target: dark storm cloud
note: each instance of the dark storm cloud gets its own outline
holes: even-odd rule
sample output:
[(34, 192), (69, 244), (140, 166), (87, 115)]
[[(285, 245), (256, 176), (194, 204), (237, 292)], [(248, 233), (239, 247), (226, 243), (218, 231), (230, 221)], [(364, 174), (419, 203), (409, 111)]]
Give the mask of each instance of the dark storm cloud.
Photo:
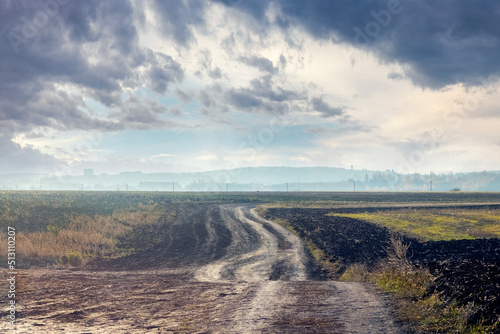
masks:
[(254, 91), (244, 88), (236, 90), (232, 89), (226, 92), (225, 97), (228, 104), (237, 109), (250, 113), (279, 115), (289, 113), (291, 102), (286, 101), (282, 102), (270, 101), (260, 96), (256, 96)]
[(251, 14), (252, 16), (260, 18), (264, 16), (266, 8), (269, 3), (269, 0), (254, 0), (250, 1), (246, 0), (219, 0), (218, 2), (222, 3), (230, 7), (237, 8)]
[(179, 108), (175, 107), (169, 110), (169, 114), (176, 116), (181, 116), (183, 114), (181, 110)]
[(273, 77), (269, 75), (261, 78), (252, 80), (249, 87), (228, 90), (225, 95), (226, 101), (231, 105), (246, 112), (257, 113), (282, 114), (288, 112), (290, 105), (299, 100), (305, 100), (306, 98), (304, 94), (299, 93), (289, 90), (284, 89), (273, 82)]
[(199, 95), (199, 99), (202, 104), (207, 108), (211, 108), (214, 104), (214, 102), (210, 96), (205, 90), (201, 90)]
[[(158, 117), (158, 107), (148, 103), (132, 108), (123, 101), (124, 93), (145, 86), (162, 94), (169, 89), (171, 84), (182, 81), (185, 74), (180, 64), (169, 55), (139, 47), (137, 27), (144, 24), (143, 4), (132, 5), (131, 1), (93, 1), (46, 0), (38, 1), (18, 0), (0, 2), (0, 133), (0, 156), (8, 156), (13, 165), (37, 160), (43, 165), (49, 158), (35, 149), (23, 147), (11, 142), (16, 133), (27, 132), (39, 127), (64, 131), (75, 130), (89, 130), (112, 131), (130, 128), (141, 129), (177, 126), (175, 124)], [(115, 110), (112, 114), (105, 118), (96, 117), (86, 104), (84, 97), (93, 99)]]
[(257, 108), (263, 106), (264, 102), (263, 100), (257, 97), (253, 96), (251, 90), (243, 88), (238, 90), (234, 89), (229, 90), (226, 94), (227, 99), (229, 103), (238, 108), (245, 110)]
[(273, 65), (272, 61), (264, 57), (250, 56), (252, 57), (241, 57), (240, 56), (239, 61), (246, 64), (249, 66), (255, 67), (259, 69), (261, 71), (270, 73), (274, 73), (277, 69), (273, 67)]
[(162, 32), (165, 36), (172, 37), (178, 44), (183, 46), (195, 40), (192, 30), (192, 25), (197, 25), (202, 26), (204, 23), (204, 9), (207, 3), (203, 0), (169, 1), (159, 0), (155, 0), (154, 4), (156, 11), (157, 19), (162, 29)]
[(164, 93), (167, 91), (168, 87), (171, 82), (181, 82), (184, 77), (184, 72), (182, 69), (181, 65), (170, 56), (162, 53), (154, 52), (156, 53), (150, 52), (148, 58), (151, 65), (149, 73), (152, 89), (159, 93)]
[(220, 79), (223, 77), (223, 73), (219, 66), (212, 66), (212, 55), (210, 50), (205, 49), (201, 50), (197, 53), (198, 61), (200, 68), (195, 73), (197, 76), (202, 77), (206, 74), (213, 79)]
[[(395, 61), (409, 65), (409, 71), (404, 74), (420, 86), (433, 88), (440, 88), (447, 85), (461, 82), (470, 85), (482, 84), (481, 77), (487, 78), (491, 75), (500, 76), (500, 19), (500, 2), (496, 1), (443, 0), (439, 1), (381, 0), (354, 1), (346, 0), (333, 1), (325, 0), (310, 1), (296, 0), (281, 0), (276, 2), (281, 9), (282, 16), (281, 20), (288, 20), (287, 24), (282, 23), (277, 26), (286, 27), (291, 23), (305, 28), (310, 34), (319, 39), (331, 39), (335, 42), (345, 42), (371, 50), (384, 61)], [(268, 24), (265, 12), (269, 5), (269, 1), (243, 1), (236, 8), (250, 14), (264, 25)]]
[(275, 102), (279, 102), (290, 101), (303, 97), (302, 95), (292, 91), (284, 89), (278, 85), (274, 85), (272, 76), (265, 76), (259, 79), (255, 79), (251, 81), (251, 89), (254, 94)]
[(49, 155), (40, 153), (39, 151), (31, 147), (22, 147), (10, 139), (0, 135), (0, 163), (1, 169), (0, 174), (15, 173), (45, 173), (54, 172), (64, 165), (63, 162)]
[(395, 81), (399, 81), (403, 79), (404, 77), (401, 73), (393, 72), (392, 72), (387, 75), (387, 78), (392, 80)]
[(176, 88), (175, 93), (178, 99), (181, 101), (185, 103), (189, 103), (193, 101), (195, 97), (195, 94), (192, 92), (187, 92), (183, 91), (178, 88)]
[[(169, 88), (169, 84), (182, 81), (185, 74), (180, 64), (170, 56), (139, 47), (136, 27), (143, 19), (141, 9), (135, 8), (127, 1), (84, 2), (47, 0), (40, 3), (29, 1), (2, 2), (0, 9), (0, 22), (5, 23), (2, 27), (3, 37), (0, 41), (0, 71), (2, 78), (0, 82), (0, 112), (3, 119), (11, 120), (18, 129), (33, 126), (54, 126), (85, 129), (102, 126), (105, 131), (110, 125), (100, 121), (90, 121), (90, 116), (81, 110), (84, 106), (83, 95), (89, 96), (109, 107), (121, 108), (124, 89), (136, 89), (145, 85), (162, 94)], [(66, 84), (79, 88), (71, 95), (60, 88)]]
[(220, 68), (218, 67), (217, 67), (214, 69), (209, 71), (208, 74), (212, 79), (221, 79), (222, 77), (222, 72)]
[(331, 106), (320, 97), (315, 97), (310, 100), (313, 110), (321, 113), (321, 116), (325, 118), (332, 117), (340, 116), (340, 115), (344, 114), (345, 107), (342, 106), (334, 107)]
[(175, 110), (169, 114), (169, 110), (165, 106), (154, 100), (148, 99), (142, 101), (133, 95), (128, 98), (120, 109), (111, 113), (109, 118), (112, 120), (117, 130), (129, 129), (140, 130), (152, 129), (173, 128), (181, 126), (179, 123), (168, 120), (164, 115), (177, 113)]

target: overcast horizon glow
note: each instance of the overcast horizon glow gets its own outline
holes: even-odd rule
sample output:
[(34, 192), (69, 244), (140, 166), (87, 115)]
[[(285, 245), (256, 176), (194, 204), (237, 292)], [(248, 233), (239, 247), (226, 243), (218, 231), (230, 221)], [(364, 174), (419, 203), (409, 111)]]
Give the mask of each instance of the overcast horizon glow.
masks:
[(349, 1), (210, 1), (196, 0), (174, 1), (96, 1), (43, 0), (39, 2), (15, 0), (0, 3), (0, 173), (29, 173), (80, 174), (84, 168), (93, 168), (97, 174), (127, 171), (159, 172), (182, 172), (227, 169), (252, 166), (321, 166), (393, 171), (405, 173), (437, 173), (500, 170), (499, 137), (500, 7), (499, 2), (376, 0), (353, 3)]

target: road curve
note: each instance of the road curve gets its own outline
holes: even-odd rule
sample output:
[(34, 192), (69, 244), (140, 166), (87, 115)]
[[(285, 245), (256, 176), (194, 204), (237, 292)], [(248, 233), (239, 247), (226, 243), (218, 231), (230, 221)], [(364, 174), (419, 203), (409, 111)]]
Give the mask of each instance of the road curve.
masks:
[[(219, 205), (220, 218), (232, 235), (232, 242), (228, 247), (224, 256), (197, 269), (194, 275), (195, 280), (206, 282), (236, 282), (243, 287), (239, 296), (222, 307), (217, 317), (212, 321), (208, 328), (210, 332), (230, 333), (271, 333), (276, 332), (299, 333), (402, 333), (401, 329), (395, 324), (391, 315), (391, 310), (384, 296), (366, 284), (353, 282), (319, 281), (310, 279), (306, 269), (307, 258), (301, 240), (282, 226), (259, 217), (253, 207), (240, 205)], [(210, 224), (221, 223), (208, 220), (206, 228), (209, 234), (213, 229)]]
[[(234, 281), (259, 282), (273, 280), (288, 280), (301, 281), (307, 278), (305, 263), (306, 259), (303, 246), (293, 234), (281, 226), (265, 220), (259, 217), (252, 207), (224, 205), (220, 206), (221, 218), (226, 226), (232, 233), (232, 243), (227, 247), (225, 256), (202, 267), (195, 272), (195, 279), (202, 281)], [(206, 226), (209, 236), (215, 229), (211, 226), (213, 222), (208, 219)], [(215, 235), (210, 238), (215, 239)]]
[[(24, 271), (21, 280), (16, 283), (16, 309), (21, 315), (15, 329), (17, 333), (168, 333), (406, 333), (395, 324), (385, 297), (369, 285), (358, 283), (313, 280), (308, 273), (310, 267), (303, 244), (297, 237), (281, 226), (259, 217), (251, 205), (190, 204), (181, 206), (174, 222), (166, 220), (145, 230), (138, 229), (137, 240), (131, 247), (144, 247), (144, 241), (155, 240), (150, 247), (130, 255), (83, 269), (52, 270), (44, 268), (35, 268)], [(0, 333), (8, 324), (4, 320), (0, 325)]]

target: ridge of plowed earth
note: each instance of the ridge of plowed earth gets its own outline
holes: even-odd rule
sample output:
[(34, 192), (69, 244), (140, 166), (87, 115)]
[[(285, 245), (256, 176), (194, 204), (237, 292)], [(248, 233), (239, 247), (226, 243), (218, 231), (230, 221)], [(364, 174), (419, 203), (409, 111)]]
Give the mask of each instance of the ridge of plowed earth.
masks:
[[(495, 238), (491, 239), (436, 241), (423, 242), (402, 235), (404, 244), (409, 244), (408, 260), (418, 267), (428, 268), (434, 279), (427, 291), (428, 296), (436, 291), (445, 301), (462, 306), (473, 305), (468, 318), (468, 323), (472, 325), (482, 321), (487, 325), (500, 324), (500, 239)], [(268, 219), (286, 219), (302, 238), (309, 239), (334, 261), (338, 261), (340, 265), (337, 275), (341, 275), (348, 265), (359, 263), (370, 267), (387, 258), (387, 249), (390, 244), (390, 233), (388, 229), (368, 222), (352, 218), (326, 215), (331, 212), (342, 213), (357, 213), (404, 209), (398, 206), (392, 208), (386, 207), (381, 209), (377, 207), (321, 209), (312, 209), (294, 208), (290, 209), (276, 208), (268, 209), (266, 215)], [(482, 205), (460, 205), (459, 208), (476, 209), (498, 208), (498, 205)], [(412, 209), (427, 209), (436, 206), (429, 205), (416, 207), (412, 206)]]
[[(132, 243), (140, 252), (115, 261), (95, 263), (83, 270), (63, 270), (29, 269), (20, 274), (16, 287), (18, 291), (16, 333), (249, 333), (402, 333), (401, 329), (395, 324), (385, 297), (365, 284), (313, 280), (310, 274), (312, 266), (304, 251), (304, 246), (298, 238), (282, 227), (259, 217), (249, 205), (200, 205), (184, 206), (175, 224), (146, 227), (136, 233), (136, 239), (123, 239), (122, 243)], [(6, 320), (6, 308), (2, 308), (0, 328), (3, 332), (11, 330)], [(0, 302), (7, 305), (3, 293)]]

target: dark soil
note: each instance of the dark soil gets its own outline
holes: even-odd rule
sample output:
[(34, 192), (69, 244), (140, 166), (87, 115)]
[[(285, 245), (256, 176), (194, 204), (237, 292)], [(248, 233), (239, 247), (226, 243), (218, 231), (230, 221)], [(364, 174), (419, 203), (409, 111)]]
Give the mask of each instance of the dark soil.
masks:
[(459, 240), (417, 243), (413, 243), (409, 249), (412, 261), (418, 265), (429, 268), (435, 279), (426, 293), (430, 294), (437, 292), (449, 302), (456, 302), (460, 307), (471, 303), (474, 307), (468, 319), (471, 324), (482, 320), (489, 325), (496, 323), (500, 326), (500, 239), (477, 239), (475, 240)]
[(389, 231), (385, 228), (381, 228), (370, 223), (355, 219), (349, 218), (330, 216), (325, 215), (331, 213), (333, 209), (268, 209), (266, 218), (270, 219), (279, 218), (288, 220), (301, 237), (305, 239), (309, 239), (335, 261), (341, 261), (342, 266), (338, 274), (341, 275), (348, 265), (358, 263), (373, 266), (382, 259), (387, 257), (387, 253), (386, 249), (390, 239)]
[[(468, 321), (472, 324), (482, 321), (489, 325), (496, 323), (500, 326), (500, 239), (457, 240), (432, 242), (421, 242), (415, 239), (403, 236), (404, 243), (409, 244), (408, 257), (413, 265), (429, 269), (434, 278), (432, 285), (428, 289), (427, 294), (439, 293), (444, 300), (461, 306), (469, 304), (473, 305)], [(321, 249), (334, 261), (339, 261), (341, 266), (336, 275), (341, 275), (350, 264), (359, 263), (372, 267), (388, 258), (387, 249), (390, 243), (390, 234), (388, 229), (365, 221), (343, 217), (325, 216), (332, 211), (343, 213), (354, 213), (380, 210), (380, 208), (343, 208), (338, 210), (326, 209), (268, 209), (267, 214), (268, 219), (279, 218), (288, 220), (302, 238), (309, 239)]]
[[(318, 281), (308, 274), (310, 267), (300, 240), (282, 226), (268, 222), (255, 215), (251, 205), (224, 205), (199, 203), (182, 205), (176, 212), (175, 220), (165, 216), (157, 225), (139, 226), (118, 242), (122, 256), (92, 262), (83, 268), (33, 268), (20, 271), (16, 279), (16, 324), (14, 328), (6, 321), (7, 309), (0, 310), (0, 332), (11, 331), (18, 333), (270, 333), (374, 333), (389, 334), (408, 333), (405, 327), (395, 322), (392, 308), (384, 296), (368, 285), (360, 282)], [(7, 291), (7, 279), (0, 280), (0, 290)], [(6, 293), (0, 296), (0, 305), (7, 305)]]
[[(189, 266), (202, 265), (220, 258), (226, 254), (227, 247), (231, 244), (232, 238), (231, 232), (225, 225), (217, 206), (208, 204), (183, 204), (180, 208), (173, 225), (166, 217), (161, 217), (160, 222), (153, 225), (139, 226), (120, 239), (116, 247), (131, 254), (118, 258), (108, 259), (107, 261), (99, 260), (89, 264), (92, 269), (137, 270), (161, 267), (176, 268), (180, 266)], [(209, 235), (206, 224), (208, 219), (214, 231), (214, 240), (209, 240)]]

